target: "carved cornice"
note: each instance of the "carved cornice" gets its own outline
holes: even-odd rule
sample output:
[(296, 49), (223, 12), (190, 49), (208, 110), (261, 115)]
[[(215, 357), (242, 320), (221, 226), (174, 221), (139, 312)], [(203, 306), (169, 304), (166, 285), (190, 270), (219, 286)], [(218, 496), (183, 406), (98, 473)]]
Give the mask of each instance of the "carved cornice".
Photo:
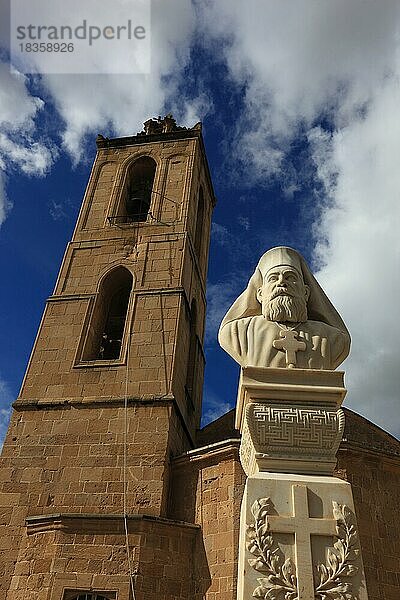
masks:
[(340, 371), (328, 371), (305, 369), (261, 368), (247, 367), (242, 369), (239, 384), (238, 399), (236, 413), (236, 428), (240, 429), (244, 414), (245, 407), (248, 402), (255, 402), (262, 401), (277, 405), (284, 403), (287, 405), (291, 404), (298, 406), (306, 403), (308, 406), (318, 408), (322, 406), (329, 409), (336, 409), (340, 407), (346, 394), (346, 390), (343, 385), (344, 373)]
[[(94, 406), (115, 404), (120, 405), (124, 405), (125, 401), (125, 397), (90, 397), (88, 398), (78, 397), (69, 399), (63, 398), (39, 399), (35, 398), (31, 399), (28, 398), (18, 399), (12, 405), (15, 410), (29, 410), (55, 408), (64, 408), (69, 406), (82, 405), (85, 409)], [(157, 396), (151, 395), (144, 395), (140, 397), (129, 397), (127, 400), (128, 404), (161, 403), (168, 405), (175, 403), (175, 398), (172, 394), (170, 395)]]
[(218, 442), (190, 450), (172, 460), (174, 468), (186, 466), (189, 463), (211, 460), (215, 460), (215, 458), (224, 459), (229, 457), (238, 458), (238, 452), (240, 444), (240, 439), (228, 439), (223, 441)]
[(96, 144), (99, 149), (109, 148), (113, 148), (143, 144), (161, 141), (171, 141), (192, 138), (201, 138), (201, 130), (190, 129), (188, 130), (183, 129), (181, 130), (173, 131), (165, 133), (144, 134), (140, 134), (118, 138), (109, 139), (99, 135), (96, 139)]
[[(124, 518), (123, 514), (72, 513), (58, 513), (47, 515), (38, 515), (27, 517), (25, 522), (28, 535), (49, 531), (55, 531), (59, 530), (69, 533), (87, 531), (113, 534), (124, 533)], [(144, 529), (149, 525), (154, 525), (164, 528), (178, 528), (192, 533), (200, 530), (200, 525), (150, 515), (139, 514), (127, 515), (128, 530)]]
[(248, 474), (254, 472), (257, 463), (258, 470), (272, 470), (288, 472), (311, 472), (332, 473), (336, 463), (336, 453), (340, 443), (344, 427), (344, 414), (342, 410), (329, 410), (325, 408), (314, 408), (285, 405), (281, 406), (265, 404), (261, 403), (249, 403), (246, 407), (246, 415), (242, 438), (241, 459), (244, 469)]
[(243, 467), (248, 477), (258, 471), (268, 471), (292, 473), (307, 473), (332, 474), (336, 464), (336, 454), (344, 431), (345, 417), (340, 407), (347, 390), (343, 386), (343, 373), (338, 372), (292, 369), (248, 368), (242, 370), (239, 388), (236, 423), (243, 433), (240, 454)]

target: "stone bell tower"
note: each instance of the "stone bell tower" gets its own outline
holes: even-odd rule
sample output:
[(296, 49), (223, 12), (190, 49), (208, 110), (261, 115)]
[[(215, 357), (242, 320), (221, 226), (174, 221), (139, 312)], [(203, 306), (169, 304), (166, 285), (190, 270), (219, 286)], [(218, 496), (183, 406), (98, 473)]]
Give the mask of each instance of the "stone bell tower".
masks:
[[(4, 446), (1, 465), (0, 494), (3, 519), (0, 598), (72, 599), (88, 592), (109, 599), (168, 597), (191, 598), (192, 565), (191, 555), (197, 527), (169, 520), (171, 458), (191, 448), (200, 420), (204, 359), (202, 347), (205, 311), (205, 289), (211, 216), (215, 201), (199, 123), (190, 129), (177, 126), (172, 116), (146, 121), (143, 133), (130, 137), (111, 139), (97, 136), (97, 153), (73, 237), (66, 250), (55, 288), (47, 303)], [(152, 564), (156, 559), (158, 574), (155, 578)]]

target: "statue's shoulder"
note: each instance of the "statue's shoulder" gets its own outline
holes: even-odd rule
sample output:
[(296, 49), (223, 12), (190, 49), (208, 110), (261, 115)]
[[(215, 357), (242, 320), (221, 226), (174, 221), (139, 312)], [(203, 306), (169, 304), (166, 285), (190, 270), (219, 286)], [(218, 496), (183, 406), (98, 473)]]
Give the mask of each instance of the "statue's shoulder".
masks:
[(319, 335), (323, 337), (334, 336), (341, 336), (345, 335), (345, 332), (333, 326), (321, 321), (309, 320), (306, 322), (306, 326), (310, 333), (314, 335)]

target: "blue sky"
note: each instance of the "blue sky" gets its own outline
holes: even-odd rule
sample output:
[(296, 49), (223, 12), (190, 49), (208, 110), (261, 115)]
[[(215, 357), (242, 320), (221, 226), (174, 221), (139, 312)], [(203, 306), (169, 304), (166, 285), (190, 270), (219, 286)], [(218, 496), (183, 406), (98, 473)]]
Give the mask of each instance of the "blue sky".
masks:
[(400, 400), (399, 396), (400, 324), (397, 313), (400, 290), (400, 244), (397, 233), (400, 225), (400, 97), (399, 8), (397, 2), (299, 0), (295, 3), (248, 0), (245, 11), (240, 0), (197, 1), (181, 0), (152, 0), (152, 67), (149, 75), (57, 75), (25, 76), (8, 68), (6, 18), (0, 26), (3, 49), (0, 65), (0, 267), (3, 284), (0, 336), (0, 433), (5, 431), (10, 404), (17, 395), (47, 295), (51, 293), (66, 244), (70, 238), (94, 156), (96, 135), (130, 135), (140, 131), (144, 119), (171, 111), (180, 123), (189, 126), (201, 120), (218, 203), (213, 216), (208, 285), (204, 419), (213, 419), (235, 405), (238, 367), (218, 346), (215, 335), (224, 312), (246, 284), (261, 254), (272, 245), (289, 244), (304, 254), (348, 325), (353, 340), (352, 353), (344, 364), (348, 391), (346, 404), (394, 434), (400, 437)]

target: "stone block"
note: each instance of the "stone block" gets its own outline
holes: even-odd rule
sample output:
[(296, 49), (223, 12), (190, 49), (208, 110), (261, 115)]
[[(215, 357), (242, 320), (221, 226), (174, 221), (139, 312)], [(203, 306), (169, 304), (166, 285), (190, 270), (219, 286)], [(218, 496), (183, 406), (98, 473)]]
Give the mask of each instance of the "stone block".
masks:
[[(350, 484), (333, 477), (292, 475), (279, 473), (258, 473), (248, 479), (243, 497), (239, 549), (238, 599), (252, 597), (256, 589), (265, 588), (264, 595), (275, 584), (276, 590), (289, 591), (301, 600), (308, 600), (318, 593), (332, 594), (337, 585), (346, 586), (359, 600), (368, 600), (358, 530)], [(270, 574), (273, 578), (274, 584), (267, 578)]]
[(239, 384), (238, 401), (236, 413), (236, 425), (242, 432), (241, 461), (248, 476), (257, 471), (275, 471), (291, 473), (311, 473), (332, 474), (336, 463), (336, 453), (343, 434), (344, 426), (344, 414), (340, 407), (346, 393), (343, 383), (343, 372), (299, 369), (265, 368), (248, 367), (242, 370)]

